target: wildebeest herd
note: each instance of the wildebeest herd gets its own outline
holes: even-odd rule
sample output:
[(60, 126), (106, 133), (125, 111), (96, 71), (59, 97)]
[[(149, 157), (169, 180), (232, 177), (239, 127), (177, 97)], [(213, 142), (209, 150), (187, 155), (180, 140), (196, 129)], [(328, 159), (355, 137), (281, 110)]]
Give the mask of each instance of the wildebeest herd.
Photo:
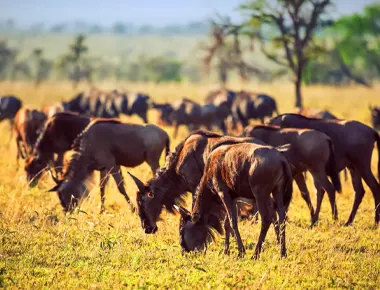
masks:
[[(118, 189), (135, 213), (134, 207), (125, 189), (121, 167), (135, 167), (145, 162), (150, 166), (154, 177), (145, 182), (129, 173), (137, 186), (137, 212), (145, 233), (152, 234), (158, 230), (157, 224), (163, 209), (171, 213), (178, 212), (181, 216), (179, 230), (180, 244), (184, 252), (205, 249), (214, 238), (214, 232), (225, 233), (225, 253), (229, 253), (229, 239), (232, 234), (237, 240), (239, 256), (243, 255), (245, 250), (238, 228), (238, 220), (241, 212), (259, 213), (261, 220), (261, 229), (254, 256), (259, 256), (269, 227), (273, 223), (282, 256), (286, 256), (285, 232), (287, 212), (292, 198), (292, 185), (295, 181), (309, 209), (312, 227), (318, 220), (324, 193), (327, 192), (333, 219), (338, 220), (338, 208), (336, 202), (336, 192), (342, 192), (339, 171), (349, 169), (355, 196), (353, 206), (346, 225), (352, 224), (365, 192), (362, 180), (367, 184), (373, 194), (374, 202), (375, 224), (380, 223), (380, 185), (371, 170), (371, 161), (374, 143), (380, 153), (380, 138), (376, 130), (360, 122), (337, 119), (331, 112), (309, 109), (280, 115), (275, 101), (271, 96), (246, 91), (216, 90), (207, 95), (202, 105), (184, 97), (173, 103), (156, 103), (146, 94), (116, 90), (106, 92), (93, 88), (75, 95), (71, 100), (44, 107), (40, 110), (24, 107), (19, 99), (13, 96), (0, 97), (0, 121), (8, 119), (16, 136), (17, 152), (17, 164), (21, 156), (25, 161), (24, 169), (30, 186), (36, 186), (45, 171), (49, 172), (56, 185), (49, 191), (57, 192), (63, 211), (71, 213), (89, 193), (85, 183), (94, 171), (100, 171), (101, 212), (105, 210), (105, 187), (111, 174)], [(186, 126), (191, 133), (170, 152), (170, 139), (165, 130), (148, 122), (148, 110), (158, 110), (157, 124), (161, 126), (173, 126), (175, 139), (180, 126)], [(317, 193), (316, 209), (313, 205), (305, 180), (305, 172), (311, 173)], [(123, 122), (118, 118), (123, 114), (140, 116), (144, 125)], [(371, 108), (372, 121), (375, 128), (380, 124), (380, 108)], [(183, 206), (186, 192), (192, 192), (191, 212)], [(165, 164), (160, 168), (159, 159), (164, 150), (166, 157)], [(249, 125), (251, 119), (261, 120), (261, 125)], [(68, 161), (64, 158), (67, 151), (73, 151)], [(380, 160), (377, 167), (380, 175)]]

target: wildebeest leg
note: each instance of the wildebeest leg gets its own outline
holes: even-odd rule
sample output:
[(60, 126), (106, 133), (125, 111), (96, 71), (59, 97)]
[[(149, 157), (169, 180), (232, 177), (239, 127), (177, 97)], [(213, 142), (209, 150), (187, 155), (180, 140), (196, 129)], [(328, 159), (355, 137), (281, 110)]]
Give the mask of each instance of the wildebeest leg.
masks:
[[(327, 177), (326, 173), (321, 173), (321, 171), (317, 172), (315, 171), (311, 171), (314, 181), (314, 183), (318, 193), (324, 190), (327, 192), (331, 207), (333, 219), (336, 220), (338, 219), (338, 212), (336, 202), (336, 194), (334, 186), (331, 184)], [(316, 218), (318, 219), (318, 215)]]
[(267, 195), (265, 195), (265, 192), (260, 192), (255, 196), (261, 219), (261, 227), (260, 234), (257, 245), (256, 246), (254, 257), (256, 259), (258, 258), (262, 249), (262, 245), (264, 241), (269, 228), (272, 222), (272, 218), (273, 214), (269, 204), (268, 201)]
[(361, 175), (364, 180), (368, 186), (370, 188), (373, 195), (374, 200), (375, 204), (375, 225), (379, 224), (380, 220), (380, 186), (373, 174), (371, 170), (370, 166), (366, 166), (365, 169), (361, 169)]
[(142, 118), (143, 121), (146, 125), (148, 123), (147, 114), (147, 112), (145, 112), (137, 114)]
[(117, 185), (117, 187), (119, 191), (124, 197), (130, 206), (133, 213), (134, 211), (135, 213), (135, 209), (129, 197), (126, 192), (125, 188), (124, 187), (124, 182), (120, 166), (115, 166), (110, 169), (109, 169), (106, 171), (111, 173)]
[(17, 154), (16, 158), (17, 170), (19, 167), (19, 161), (20, 157), (23, 159), (25, 159), (25, 156), (23, 150), (22, 141), (20, 137), (17, 137), (16, 141), (17, 147)]
[(220, 129), (223, 133), (225, 135), (227, 134), (227, 130), (226, 125), (224, 119), (222, 122), (221, 120), (219, 127)]
[(227, 214), (226, 217), (224, 221), (225, 237), (225, 241), (224, 254), (230, 254), (230, 242), (231, 228), (229, 220)]
[(173, 124), (174, 128), (173, 137), (174, 139), (177, 138), (178, 131), (179, 127), (179, 124), (175, 122)]
[(294, 177), (294, 178), (300, 191), (302, 197), (305, 201), (306, 202), (310, 212), (311, 220), (313, 220), (314, 214), (314, 209), (312, 204), (311, 201), (309, 192), (305, 182), (305, 178), (304, 178), (303, 174), (300, 174)]
[(108, 183), (109, 177), (109, 172), (106, 170), (102, 170), (100, 173), (100, 184), (101, 202), (101, 208), (100, 213), (103, 213), (105, 210), (105, 205), (104, 207), (105, 201), (105, 192), (106, 184)]
[(345, 225), (348, 226), (348, 225), (352, 224), (359, 206), (364, 196), (365, 191), (362, 182), (360, 173), (358, 169), (356, 168), (350, 168), (350, 170), (352, 182), (353, 188), (354, 186), (355, 196), (354, 203), (349, 217)]
[(276, 187), (273, 191), (273, 193), (272, 193), (276, 203), (278, 215), (279, 230), (280, 234), (279, 233), (280, 241), (281, 253), (281, 257), (286, 257), (286, 227), (285, 218), (286, 214), (285, 213), (285, 208), (283, 202), (283, 193), (282, 188)]
[(235, 204), (230, 196), (230, 193), (228, 191), (220, 193), (221, 199), (227, 211), (227, 215), (230, 223), (231, 224), (234, 235), (236, 238), (238, 246), (238, 250), (239, 252), (238, 256), (241, 257), (245, 254), (245, 250), (238, 228), (237, 209), (236, 204)]

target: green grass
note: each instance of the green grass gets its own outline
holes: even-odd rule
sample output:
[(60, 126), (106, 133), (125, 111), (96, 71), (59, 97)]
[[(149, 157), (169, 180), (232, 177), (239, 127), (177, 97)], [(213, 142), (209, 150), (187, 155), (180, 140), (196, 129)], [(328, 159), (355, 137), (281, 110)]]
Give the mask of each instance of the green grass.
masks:
[[(44, 178), (38, 188), (27, 189), (21, 162), (18, 171), (15, 165), (15, 143), (8, 147), (8, 124), (0, 124), (0, 218), (0, 286), (12, 289), (118, 289), (123, 288), (154, 289), (158, 288), (209, 289), (243, 288), (252, 289), (380, 289), (380, 252), (379, 229), (372, 228), (374, 217), (372, 196), (368, 191), (358, 211), (353, 227), (342, 227), (349, 214), (353, 200), (353, 191), (349, 181), (343, 183), (343, 194), (337, 196), (339, 222), (333, 223), (327, 197), (323, 202), (319, 226), (309, 230), (309, 218), (307, 208), (296, 187), (290, 209), (287, 230), (288, 257), (281, 260), (273, 229), (269, 231), (261, 257), (257, 260), (251, 259), (259, 235), (260, 225), (247, 222), (239, 223), (240, 232), (247, 250), (246, 256), (238, 260), (236, 242), (231, 239), (231, 256), (223, 255), (223, 236), (218, 236), (206, 253), (187, 254), (182, 256), (179, 244), (178, 229), (179, 215), (163, 215), (156, 235), (144, 235), (137, 216), (132, 214), (123, 197), (118, 193), (114, 181), (110, 181), (106, 195), (106, 214), (99, 215), (100, 200), (98, 187), (94, 186), (89, 197), (75, 214), (65, 216), (62, 212), (56, 194), (46, 192), (54, 184), (48, 177)], [(337, 115), (369, 122), (367, 103), (376, 104), (380, 87), (370, 90), (355, 87), (347, 88), (312, 87), (304, 89), (306, 105), (330, 108)], [(46, 84), (37, 90), (27, 83), (0, 83), (1, 91), (18, 94), (30, 105), (36, 106), (73, 95), (74, 91), (66, 84)], [(149, 93), (157, 100), (173, 100), (184, 94), (198, 100), (202, 99), (210, 86), (134, 84), (125, 84), (128, 88), (144, 90)], [(291, 109), (293, 101), (293, 87), (286, 84), (274, 84), (259, 88), (277, 97), (281, 113)], [(144, 164), (130, 171), (143, 180), (147, 180), (151, 175), (148, 165)], [(136, 188), (129, 176), (125, 174), (127, 191), (134, 201)], [(179, 137), (171, 142), (172, 149), (188, 133), (181, 128)], [(308, 178), (309, 189), (313, 194), (312, 179)], [(377, 166), (377, 155), (373, 161), (374, 173)], [(115, 83), (107, 83), (103, 87), (115, 87)], [(249, 84), (249, 88), (258, 88), (257, 84)], [(155, 117), (152, 111), (149, 116), (153, 122)], [(166, 128), (171, 135), (172, 129)]]

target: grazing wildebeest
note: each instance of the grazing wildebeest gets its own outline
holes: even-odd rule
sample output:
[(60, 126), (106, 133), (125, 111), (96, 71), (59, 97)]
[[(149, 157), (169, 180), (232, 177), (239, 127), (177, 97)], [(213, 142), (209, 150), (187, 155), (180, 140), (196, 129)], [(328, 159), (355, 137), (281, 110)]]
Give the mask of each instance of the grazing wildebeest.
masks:
[(143, 125), (124, 123), (116, 119), (94, 119), (76, 139), (73, 146), (78, 151), (68, 164), (68, 168), (63, 172), (63, 179), (57, 181), (57, 185), (50, 191), (57, 191), (61, 204), (65, 211), (70, 211), (77, 206), (82, 197), (80, 191), (76, 190), (79, 184), (82, 184), (91, 173), (96, 170), (101, 171), (106, 170), (107, 174), (100, 186), (104, 186), (111, 173), (116, 183), (119, 191), (133, 208), (123, 184), (123, 178), (120, 166), (135, 167), (147, 161), (153, 173), (157, 170), (161, 153), (165, 148), (168, 155), (170, 148), (170, 141), (169, 137), (165, 131), (154, 125)]
[(25, 169), (30, 186), (36, 185), (43, 171), (50, 163), (54, 161), (54, 154), (57, 154), (57, 158), (55, 162), (55, 167), (57, 173), (62, 171), (64, 153), (70, 149), (75, 139), (86, 127), (90, 122), (90, 118), (80, 116), (74, 113), (65, 112), (57, 113), (47, 120), (38, 137), (32, 153), (26, 161), (25, 165)]
[(297, 114), (299, 114), (309, 118), (324, 119), (328, 120), (329, 119), (338, 119), (337, 117), (328, 111), (327, 110), (323, 110), (310, 108), (297, 108), (295, 112)]
[(130, 116), (136, 114), (142, 119), (144, 123), (148, 123), (147, 113), (151, 105), (151, 100), (149, 96), (143, 93), (137, 93), (118, 91), (113, 91), (118, 93), (120, 96), (114, 98), (114, 106), (116, 111), (120, 114), (124, 114)]
[(18, 111), (22, 106), (22, 101), (16, 97), (14, 96), (3, 96), (1, 97), (0, 98), (0, 122), (4, 120), (9, 120), (11, 131), (11, 135), (9, 141), (12, 140), (14, 119)]
[[(340, 171), (347, 167), (350, 171), (355, 194), (355, 198), (351, 213), (345, 225), (352, 224), (359, 206), (362, 201), (365, 191), (362, 183), (362, 179), (365, 181), (371, 190), (375, 201), (375, 223), (378, 224), (380, 220), (380, 186), (373, 174), (371, 170), (371, 159), (375, 141), (380, 156), (380, 138), (377, 132), (371, 128), (357, 121), (312, 119), (296, 114), (284, 114), (273, 118), (270, 122), (271, 125), (277, 125), (283, 128), (307, 128), (317, 130), (322, 132), (329, 136), (333, 142), (335, 152), (337, 168)], [(380, 160), (379, 158), (378, 169), (380, 174)]]
[(377, 130), (380, 128), (380, 108), (378, 107), (374, 107), (370, 106), (369, 109), (371, 113), (371, 120), (373, 128)]
[(279, 237), (282, 257), (286, 256), (285, 235), (285, 217), (292, 195), (292, 177), (290, 165), (285, 157), (273, 147), (260, 145), (251, 143), (229, 144), (229, 142), (220, 142), (212, 151), (205, 166), (203, 175), (196, 193), (196, 199), (192, 211), (191, 219), (183, 223), (180, 231), (182, 248), (186, 251), (199, 250), (205, 248), (210, 239), (210, 232), (212, 228), (217, 229), (222, 226), (215, 227), (215, 222), (220, 219), (212, 218), (215, 214), (213, 208), (218, 197), (222, 202), (238, 244), (239, 257), (246, 252), (238, 230), (237, 211), (235, 200), (240, 197), (250, 199), (254, 199), (258, 206), (262, 224), (259, 238), (255, 251), (255, 258), (259, 255), (268, 230), (275, 216), (273, 205), (270, 195), (274, 198), (275, 207), (278, 213)]
[(168, 103), (163, 103), (161, 104), (155, 103), (152, 104), (153, 109), (155, 109), (157, 110), (159, 114), (158, 115), (157, 124), (161, 126), (168, 126), (172, 125), (172, 121), (170, 119), (170, 115), (173, 111), (173, 107)]
[(263, 94), (257, 94), (244, 91), (240, 91), (236, 96), (233, 101), (231, 109), (233, 118), (237, 121), (240, 122), (243, 128), (247, 126), (250, 119), (260, 119), (263, 124), (264, 122), (264, 117), (272, 117), (275, 112), (278, 116), (278, 112), (276, 102), (273, 98), (267, 95)]
[(44, 105), (41, 110), (46, 116), (48, 118), (52, 117), (55, 114), (60, 112), (64, 112), (65, 110), (63, 103), (56, 103), (52, 105)]
[[(341, 185), (335, 159), (335, 152), (333, 144), (330, 138), (325, 134), (316, 130), (306, 129), (286, 128), (282, 129), (276, 126), (260, 125), (258, 126), (249, 126), (244, 129), (243, 136), (256, 138), (274, 147), (278, 147), (286, 144), (290, 144), (289, 149), (283, 152), (292, 166), (292, 174), (300, 190), (302, 196), (309, 207), (312, 223), (313, 225), (318, 219), (322, 200), (325, 190), (327, 191), (331, 206), (334, 220), (338, 219), (338, 212), (336, 206), (335, 195), (336, 191), (341, 192)], [(317, 190), (317, 205), (315, 214), (310, 200), (310, 196), (302, 173), (309, 171), (313, 177), (315, 186)], [(330, 176), (333, 184), (330, 183), (328, 176)]]
[(180, 205), (182, 199), (185, 193), (189, 192), (193, 192), (193, 201), (195, 192), (203, 173), (204, 165), (214, 145), (223, 140), (232, 140), (242, 142), (256, 142), (259, 144), (264, 144), (262, 141), (251, 138), (224, 137), (216, 133), (205, 131), (198, 131), (190, 134), (187, 138), (177, 145), (174, 152), (171, 153), (167, 159), (164, 167), (160, 168), (156, 175), (145, 184), (136, 177), (131, 175), (138, 188), (137, 197), (138, 211), (142, 227), (146, 233), (154, 233), (157, 229), (157, 221), (164, 207), (173, 214), (174, 209), (174, 205)]
[(205, 104), (211, 104), (218, 105), (221, 103), (227, 102), (229, 108), (231, 108), (233, 102), (236, 96), (236, 92), (226, 89), (219, 89), (212, 91), (206, 96), (205, 101), (204, 99)]
[(25, 159), (29, 157), (32, 152), (35, 143), (37, 139), (40, 128), (42, 127), (46, 119), (46, 115), (40, 111), (23, 107), (17, 113), (14, 119), (14, 129), (16, 136), (17, 151), (17, 155), (16, 160), (18, 165), (19, 158)]
[(173, 135), (175, 139), (180, 125), (186, 125), (189, 129), (191, 131), (198, 129), (202, 126), (204, 126), (208, 129), (215, 125), (225, 134), (226, 133), (226, 129), (224, 121), (229, 114), (229, 110), (226, 104), (224, 102), (218, 106), (211, 104), (201, 105), (187, 98), (184, 98), (177, 101), (173, 104), (173, 111), (170, 113), (169, 118), (174, 127), (174, 131)]

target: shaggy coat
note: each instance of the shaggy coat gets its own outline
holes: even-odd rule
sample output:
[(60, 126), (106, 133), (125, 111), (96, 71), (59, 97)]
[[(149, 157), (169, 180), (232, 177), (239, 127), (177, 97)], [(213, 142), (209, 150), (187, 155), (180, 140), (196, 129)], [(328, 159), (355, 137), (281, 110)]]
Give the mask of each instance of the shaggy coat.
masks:
[(26, 161), (25, 165), (25, 169), (29, 183), (33, 187), (38, 181), (43, 171), (48, 165), (50, 163), (54, 161), (54, 154), (57, 154), (57, 158), (55, 164), (56, 172), (61, 172), (61, 168), (63, 165), (63, 161), (64, 153), (70, 149), (74, 141), (77, 137), (86, 127), (90, 123), (90, 119), (86, 117), (83, 117), (73, 113), (62, 112), (57, 113), (47, 120), (39, 135), (32, 153)]
[[(341, 185), (335, 159), (335, 151), (331, 139), (325, 134), (316, 130), (288, 128), (283, 129), (273, 126), (249, 126), (243, 130), (243, 135), (247, 137), (254, 137), (274, 147), (290, 144), (289, 150), (285, 150), (284, 154), (292, 166), (292, 173), (301, 193), (309, 208), (312, 222), (313, 225), (318, 219), (323, 196), (325, 191), (327, 191), (331, 206), (334, 220), (338, 219), (338, 214), (335, 199), (335, 193), (341, 191)], [(312, 174), (317, 191), (317, 206), (315, 214), (310, 200), (310, 196), (302, 173), (308, 171)], [(327, 179), (330, 175), (333, 184)]]
[(260, 235), (255, 251), (255, 258), (259, 255), (268, 230), (275, 214), (273, 210), (270, 197), (272, 193), (278, 214), (279, 238), (281, 249), (281, 256), (286, 256), (285, 235), (285, 217), (292, 195), (292, 177), (290, 165), (285, 157), (278, 151), (272, 147), (249, 143), (231, 144), (227, 141), (217, 144), (211, 153), (205, 166), (203, 175), (196, 193), (196, 200), (192, 211), (191, 220), (183, 223), (180, 231), (182, 248), (186, 251), (198, 250), (204, 248), (209, 240), (209, 234), (210, 228), (215, 228), (215, 221), (213, 208), (215, 204), (215, 199), (219, 198), (222, 202), (227, 213), (228, 219), (238, 244), (239, 256), (244, 255), (245, 249), (238, 229), (237, 214), (237, 209), (234, 201), (239, 198), (254, 199), (258, 206), (262, 223)]
[(17, 113), (14, 120), (14, 131), (16, 135), (17, 153), (17, 164), (20, 157), (24, 159), (28, 158), (31, 154), (33, 150), (34, 145), (36, 142), (40, 128), (42, 127), (46, 119), (46, 115), (40, 111), (23, 107)]
[[(102, 171), (106, 170), (107, 174), (101, 183), (102, 188), (105, 184), (111, 174), (117, 185), (119, 191), (125, 198), (132, 208), (129, 197), (126, 192), (123, 183), (123, 177), (120, 168), (121, 166), (130, 167), (136, 167), (144, 162), (148, 163), (154, 174), (159, 165), (159, 160), (162, 152), (165, 148), (168, 155), (170, 148), (170, 141), (166, 132), (154, 125), (141, 125), (125, 123), (115, 119), (99, 119), (91, 122), (83, 132), (77, 138), (73, 145), (77, 153), (69, 163), (63, 175), (63, 179), (58, 182), (56, 187), (51, 191), (57, 191), (61, 204), (65, 211), (70, 211), (77, 206), (79, 201), (84, 197), (82, 192), (77, 190), (79, 185), (83, 183), (94, 170)], [(103, 203), (104, 197), (101, 198)]]
[[(380, 221), (380, 186), (373, 174), (371, 168), (371, 161), (373, 149), (376, 142), (379, 155), (380, 157), (380, 138), (377, 132), (371, 128), (357, 121), (312, 119), (296, 114), (283, 114), (272, 119), (269, 124), (279, 126), (283, 128), (305, 128), (317, 130), (322, 132), (329, 136), (333, 143), (335, 151), (337, 169), (340, 171), (347, 167), (350, 171), (355, 194), (355, 198), (351, 213), (346, 223), (347, 226), (352, 223), (365, 192), (362, 182), (364, 180), (371, 190), (374, 198), (375, 206), (375, 222), (377, 225)], [(378, 170), (380, 174), (380, 159), (379, 157)]]

